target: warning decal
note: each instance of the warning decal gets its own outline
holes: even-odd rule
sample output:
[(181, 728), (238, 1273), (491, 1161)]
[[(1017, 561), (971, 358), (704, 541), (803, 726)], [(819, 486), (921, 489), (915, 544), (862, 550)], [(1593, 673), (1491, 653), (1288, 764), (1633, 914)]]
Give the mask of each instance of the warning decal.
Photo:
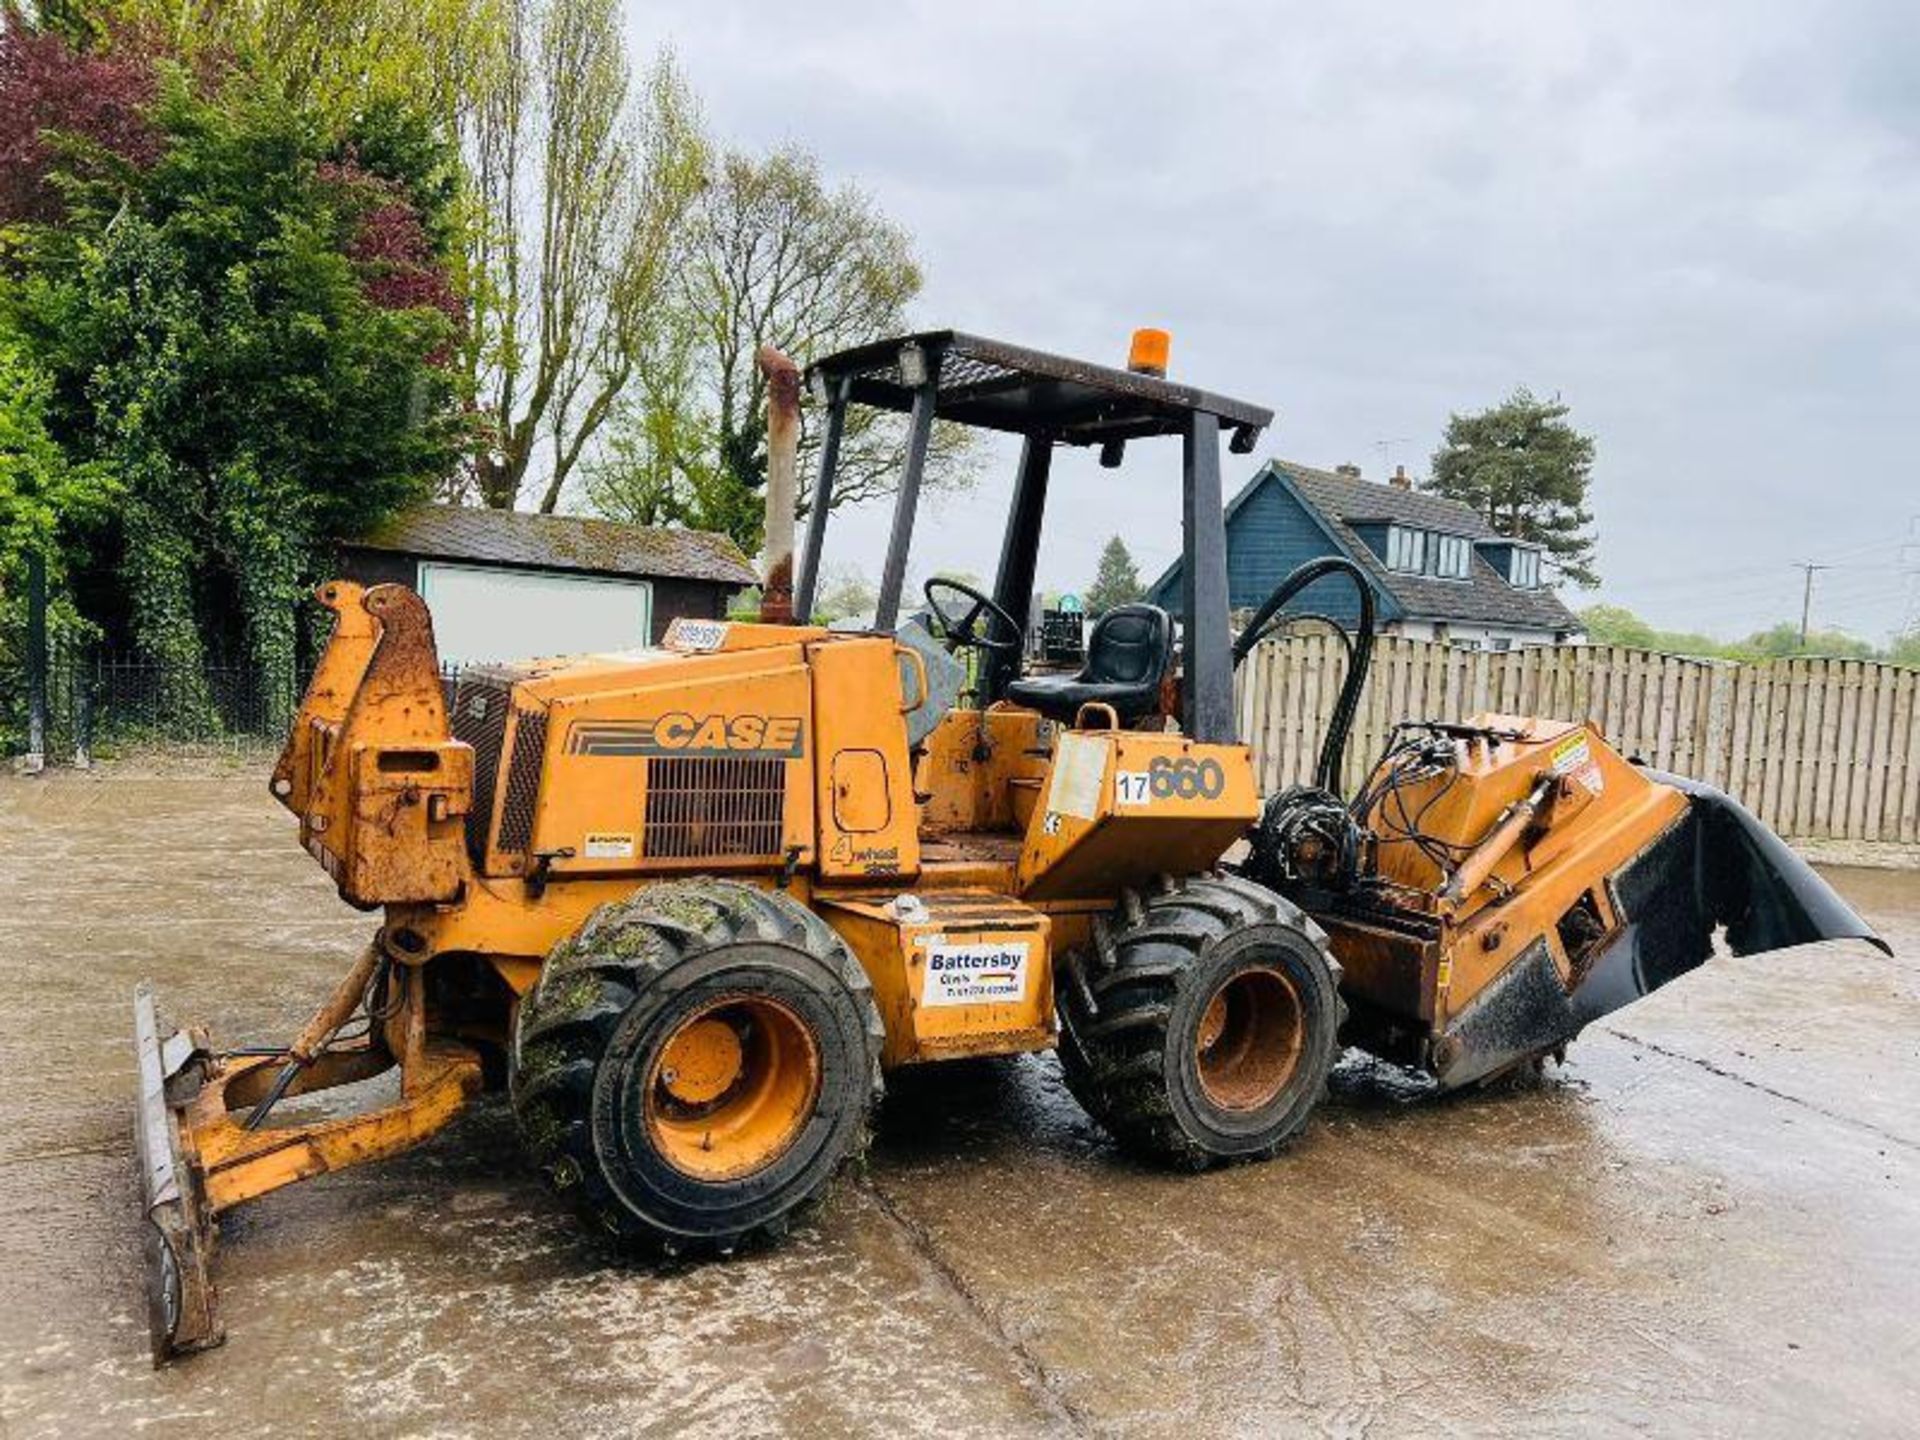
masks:
[(621, 859), (634, 857), (635, 851), (635, 835), (630, 832), (589, 832), (585, 835), (582, 851), (583, 857), (589, 859)]
[(927, 943), (921, 1004), (925, 1006), (944, 1006), (1017, 1002), (1025, 996), (1030, 945), (1023, 941), (951, 944), (937, 938)]
[(1551, 771), (1557, 775), (1565, 774), (1592, 761), (1591, 749), (1586, 736), (1583, 732), (1557, 745), (1551, 751)]
[(1574, 737), (1555, 746), (1550, 753), (1552, 774), (1559, 777), (1571, 774), (1595, 796), (1603, 792), (1604, 778), (1590, 746), (1586, 733), (1582, 732)]

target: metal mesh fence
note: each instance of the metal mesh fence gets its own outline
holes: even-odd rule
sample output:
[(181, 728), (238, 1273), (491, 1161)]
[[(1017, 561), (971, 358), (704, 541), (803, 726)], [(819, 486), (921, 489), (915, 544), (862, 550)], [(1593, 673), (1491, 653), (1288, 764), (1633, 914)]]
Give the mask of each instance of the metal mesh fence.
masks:
[[(132, 751), (169, 750), (236, 752), (279, 748), (310, 675), (299, 673), (291, 684), (263, 675), (256, 666), (217, 660), (189, 669), (134, 655), (55, 645), (48, 655), (45, 761), (50, 764), (83, 763)], [(27, 751), (29, 680), (23, 663), (0, 666), (0, 754), (17, 755)], [(441, 667), (450, 696), (458, 666)]]

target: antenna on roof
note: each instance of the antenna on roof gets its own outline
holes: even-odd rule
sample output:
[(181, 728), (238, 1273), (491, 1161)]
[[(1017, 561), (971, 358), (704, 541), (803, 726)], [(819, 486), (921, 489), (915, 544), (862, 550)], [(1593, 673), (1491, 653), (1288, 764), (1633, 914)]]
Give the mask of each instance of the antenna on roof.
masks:
[(1392, 459), (1392, 451), (1394, 447), (1412, 442), (1412, 437), (1392, 437), (1374, 440), (1371, 445), (1380, 453), (1381, 471), (1386, 472)]

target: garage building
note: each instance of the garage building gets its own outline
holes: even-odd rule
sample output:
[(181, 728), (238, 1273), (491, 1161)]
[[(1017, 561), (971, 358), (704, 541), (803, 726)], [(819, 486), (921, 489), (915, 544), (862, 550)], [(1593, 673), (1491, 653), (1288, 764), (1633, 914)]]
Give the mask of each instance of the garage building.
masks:
[(601, 520), (426, 503), (403, 512), (369, 535), (341, 543), (339, 574), (365, 584), (399, 582), (418, 590), (431, 608), (440, 659), (458, 665), (538, 655), (624, 649), (656, 643), (674, 617), (722, 618), (732, 597), (759, 578), (739, 548), (725, 535), (699, 531), (633, 526)]

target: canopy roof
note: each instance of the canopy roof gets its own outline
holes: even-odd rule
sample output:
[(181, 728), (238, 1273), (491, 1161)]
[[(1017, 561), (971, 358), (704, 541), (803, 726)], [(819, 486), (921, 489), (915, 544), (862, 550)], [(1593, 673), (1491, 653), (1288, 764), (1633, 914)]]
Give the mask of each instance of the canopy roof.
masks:
[(936, 383), (935, 416), (967, 425), (1022, 434), (1047, 434), (1066, 444), (1089, 445), (1149, 436), (1182, 434), (1193, 412), (1213, 414), (1232, 435), (1234, 451), (1244, 453), (1272, 419), (1272, 410), (1144, 374), (1090, 363), (944, 329), (878, 341), (823, 358), (809, 367), (808, 379), (818, 392), (828, 392), (844, 381), (851, 402), (894, 411), (911, 410), (915, 388), (902, 373), (902, 356), (917, 347)]

